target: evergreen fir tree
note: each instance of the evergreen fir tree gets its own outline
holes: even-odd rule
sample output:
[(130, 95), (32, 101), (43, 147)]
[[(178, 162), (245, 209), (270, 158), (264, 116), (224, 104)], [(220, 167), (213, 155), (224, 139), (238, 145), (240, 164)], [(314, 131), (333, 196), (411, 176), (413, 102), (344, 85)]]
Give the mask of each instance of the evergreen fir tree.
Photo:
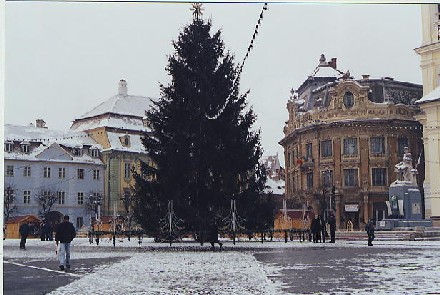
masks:
[(195, 232), (204, 231), (212, 220), (218, 221), (228, 214), (231, 199), (235, 198), (239, 214), (246, 219), (248, 214), (254, 214), (256, 205), (261, 204), (260, 198), (266, 178), (263, 165), (259, 163), (262, 152), (260, 141), (260, 132), (251, 130), (256, 118), (253, 110), (247, 108), (247, 92), (239, 95), (238, 78), (232, 55), (225, 50), (220, 31), (210, 34), (212, 22), (201, 19), (196, 15), (191, 23), (186, 26), (173, 44), (175, 52), (168, 59), (167, 70), (172, 80), (166, 85), (161, 85), (161, 98), (153, 102), (153, 108), (146, 113), (152, 131), (144, 136), (143, 143), (151, 159), (151, 163), (142, 163), (142, 174), (136, 174), (135, 200), (135, 215), (142, 226), (151, 232), (160, 228), (160, 220), (166, 213), (168, 200), (173, 200), (175, 213), (183, 222), (185, 230)]

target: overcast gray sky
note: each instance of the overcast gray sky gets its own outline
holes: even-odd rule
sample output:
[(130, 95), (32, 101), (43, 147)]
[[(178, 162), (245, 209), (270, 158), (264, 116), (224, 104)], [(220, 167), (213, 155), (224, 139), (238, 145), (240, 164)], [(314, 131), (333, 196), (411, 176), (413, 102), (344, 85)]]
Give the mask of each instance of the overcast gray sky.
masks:
[[(6, 20), (5, 47), (5, 124), (26, 125), (38, 118), (45, 119), (49, 128), (67, 130), (74, 119), (79, 117), (116, 93), (118, 81), (123, 78), (128, 82), (128, 94), (155, 97), (159, 96), (159, 82), (169, 82), (165, 68), (167, 64), (167, 56), (173, 52), (171, 42), (176, 39), (182, 28), (192, 20), (191, 4), (137, 3), (59, 3), (37, 2), (6, 2), (5, 7)], [(412, 50), (421, 45), (421, 9), (419, 4), (286, 4), (269, 3), (269, 9), (265, 12), (254, 47), (244, 67), (241, 83), (241, 91), (250, 90), (249, 101), (258, 116), (257, 127), (262, 129), (262, 144), (266, 155), (277, 153), (283, 161), (283, 149), (278, 143), (283, 137), (283, 126), (288, 117), (286, 106), (290, 89), (296, 89), (312, 73), (322, 52), (329, 59), (335, 56), (338, 60), (338, 68), (343, 71), (349, 70), (355, 78), (360, 78), (362, 74), (370, 74), (372, 79), (389, 76), (402, 81), (421, 83), (420, 57)], [(222, 28), (222, 36), (226, 46), (235, 55), (237, 64), (244, 57), (264, 3), (242, 4), (212, 4), (204, 4), (204, 18), (212, 18), (214, 29)]]

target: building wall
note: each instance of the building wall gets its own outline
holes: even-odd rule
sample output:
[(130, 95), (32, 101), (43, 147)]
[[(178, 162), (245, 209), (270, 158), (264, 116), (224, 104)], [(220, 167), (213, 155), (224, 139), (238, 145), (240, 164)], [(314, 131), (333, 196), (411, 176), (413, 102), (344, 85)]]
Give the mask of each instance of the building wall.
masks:
[[(435, 101), (419, 104), (423, 114), (417, 117), (424, 127), (423, 134), (425, 156), (426, 178), (424, 184), (425, 197), (426, 201), (425, 212), (425, 218), (431, 218), (436, 226), (440, 226), (440, 182), (438, 181), (440, 178), (440, 128), (439, 124), (440, 120), (440, 98)], [(424, 97), (440, 86), (440, 67), (439, 4), (421, 4), (422, 22), (422, 34), (423, 38), (421, 46), (414, 50), (420, 55), (423, 84), (423, 89)]]
[[(289, 119), (284, 130), (285, 138), (280, 142), (285, 151), (286, 167), (286, 197), (301, 200), (308, 206), (313, 206), (316, 213), (330, 208), (329, 202), (333, 202), (338, 226), (343, 229), (347, 221), (351, 220), (358, 229), (370, 218), (383, 219), (387, 215), (385, 202), (388, 198), (388, 188), (390, 183), (395, 181), (397, 176), (394, 172), (394, 165), (402, 161), (403, 151), (402, 142), (406, 139), (414, 158), (414, 164), (421, 152), (421, 125), (413, 118), (418, 112), (414, 106), (397, 105), (390, 103), (372, 103), (368, 98), (369, 88), (351, 80), (347, 80), (338, 84), (328, 91), (330, 98), (329, 104), (320, 108), (316, 108), (311, 112), (299, 113), (294, 101), (288, 103)], [(357, 142), (357, 150), (355, 155), (344, 155), (344, 140), (348, 138), (355, 138)], [(386, 181), (381, 185), (373, 185), (373, 168), (379, 168), (386, 169)], [(385, 150), (377, 155), (371, 151), (371, 141), (372, 137), (383, 137)], [(354, 169), (358, 183), (348, 187), (345, 182), (346, 169)], [(354, 94), (354, 107), (345, 107), (344, 102), (344, 95), (348, 90)], [(331, 141), (332, 154), (325, 156), (320, 152), (324, 141)], [(331, 183), (324, 188), (323, 176), (326, 173), (332, 173)], [(307, 147), (311, 144), (311, 156), (307, 156)], [(320, 94), (315, 92), (315, 97), (319, 98)], [(335, 186), (334, 195), (331, 189)], [(418, 88), (413, 85), (414, 90)]]
[[(46, 190), (50, 191), (54, 193), (61, 192), (65, 192), (65, 204), (55, 203), (51, 211), (58, 211), (64, 215), (70, 215), (70, 219), (75, 226), (78, 217), (83, 217), (83, 225), (90, 226), (90, 211), (87, 207), (88, 198), (90, 194), (97, 193), (103, 194), (104, 185), (104, 166), (95, 164), (45, 161), (29, 161), (5, 159), (5, 170), (8, 165), (14, 166), (14, 176), (7, 176), (5, 172), (4, 182), (6, 187), (11, 187), (14, 191), (17, 209), (13, 215), (25, 215), (29, 214), (38, 216), (40, 208), (35, 196)], [(44, 177), (43, 172), (45, 166), (51, 168), (51, 178)], [(77, 173), (78, 169), (84, 169), (84, 179), (77, 179)], [(65, 168), (65, 177), (59, 179), (58, 168)], [(30, 167), (31, 176), (24, 176), (24, 167)], [(29, 192), (29, 203), (24, 203), (24, 191)], [(78, 204), (78, 193), (83, 193), (83, 204)], [(93, 170), (99, 170), (99, 179), (93, 179)]]

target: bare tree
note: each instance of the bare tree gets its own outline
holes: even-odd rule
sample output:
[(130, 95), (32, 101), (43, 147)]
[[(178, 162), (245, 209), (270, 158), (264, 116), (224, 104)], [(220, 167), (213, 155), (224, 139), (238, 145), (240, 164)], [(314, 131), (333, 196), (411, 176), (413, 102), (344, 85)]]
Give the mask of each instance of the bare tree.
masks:
[(16, 202), (16, 198), (14, 192), (14, 190), (12, 186), (6, 186), (4, 190), (4, 220), (5, 222), (11, 217), (12, 213), (16, 211), (17, 209)]
[(39, 216), (43, 218), (45, 218), (52, 208), (55, 203), (58, 202), (59, 198), (58, 194), (50, 190), (40, 190), (36, 195), (35, 197), (39, 206), (42, 206), (39, 210)]

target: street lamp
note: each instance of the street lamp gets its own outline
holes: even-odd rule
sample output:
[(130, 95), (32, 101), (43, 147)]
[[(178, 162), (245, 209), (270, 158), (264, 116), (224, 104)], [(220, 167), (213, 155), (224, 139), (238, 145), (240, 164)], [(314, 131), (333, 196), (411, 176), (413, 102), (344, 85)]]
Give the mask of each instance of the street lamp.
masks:
[[(94, 227), (94, 223), (98, 224), (97, 225), (97, 230), (99, 233), (100, 213), (100, 208), (102, 200), (101, 196), (99, 195), (92, 195), (92, 193), (89, 197), (89, 205), (91, 210), (95, 212), (95, 218), (94, 222), (92, 218), (91, 217), (92, 234), (93, 236), (95, 231)], [(99, 244), (99, 234), (96, 234), (96, 242), (98, 246)]]

